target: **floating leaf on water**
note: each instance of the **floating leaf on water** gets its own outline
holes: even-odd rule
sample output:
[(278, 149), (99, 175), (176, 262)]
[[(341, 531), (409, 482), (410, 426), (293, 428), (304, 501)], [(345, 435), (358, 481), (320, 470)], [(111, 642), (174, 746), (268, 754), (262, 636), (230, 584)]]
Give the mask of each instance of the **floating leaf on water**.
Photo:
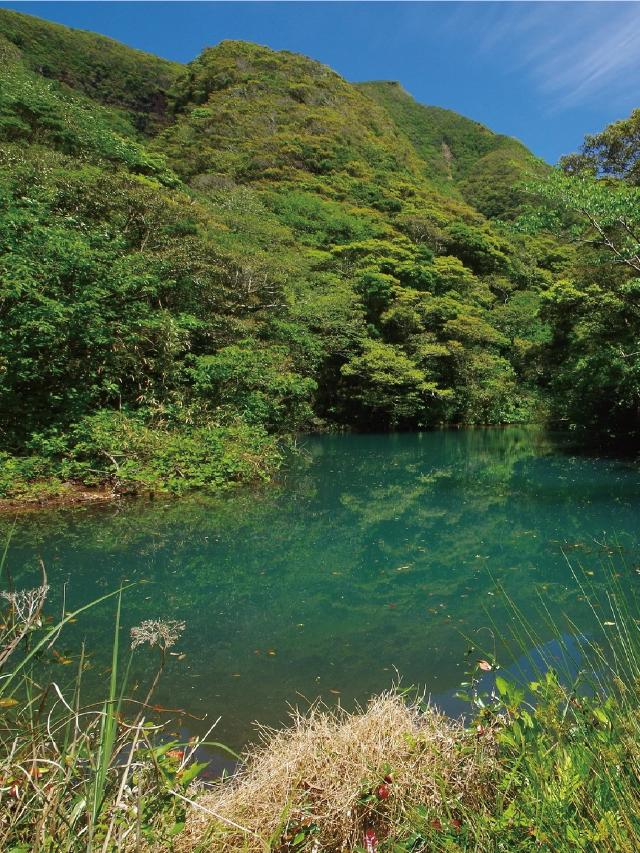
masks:
[(233, 677), (241, 677), (241, 674), (237, 673), (235, 673), (234, 672)]
[(7, 698), (3, 699), (0, 699), (0, 707), (10, 707), (15, 705), (18, 704), (18, 700), (11, 698)]
[(171, 750), (167, 751), (166, 755), (171, 758), (181, 760), (184, 756), (184, 751), (176, 749)]
[(336, 695), (340, 695), (341, 692), (336, 690), (331, 689), (330, 692), (331, 693)]
[(604, 626), (615, 626), (616, 623), (611, 621), (606, 621), (602, 624), (604, 624)]
[(275, 650), (271, 649), (267, 651), (269, 655), (274, 655), (276, 654)]
[(483, 671), (490, 672), (495, 668), (487, 661), (480, 658), (477, 662), (478, 667)]
[(178, 660), (182, 660), (186, 657), (186, 653), (182, 653), (178, 655)]
[(263, 653), (259, 650), (254, 650), (254, 654), (259, 655), (260, 655)]

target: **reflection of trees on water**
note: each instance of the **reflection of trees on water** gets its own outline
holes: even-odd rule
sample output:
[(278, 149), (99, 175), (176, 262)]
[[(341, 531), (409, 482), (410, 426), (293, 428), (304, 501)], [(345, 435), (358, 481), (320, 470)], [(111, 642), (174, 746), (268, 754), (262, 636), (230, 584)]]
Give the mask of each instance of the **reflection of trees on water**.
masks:
[[(307, 439), (308, 465), (299, 460), (278, 484), (214, 497), (197, 496), (179, 501), (137, 501), (93, 510), (61, 510), (20, 518), (9, 558), (18, 583), (37, 567), (34, 543), (39, 540), (53, 586), (69, 580), (68, 595), (75, 606), (118, 584), (120, 578), (153, 581), (128, 592), (125, 617), (132, 622), (155, 617), (186, 619), (185, 661), (160, 688), (160, 701), (171, 704), (171, 695), (194, 697), (195, 711), (223, 704), (236, 709), (238, 732), (253, 717), (272, 722), (272, 705), (280, 710), (299, 693), (315, 696), (320, 689), (339, 689), (341, 697), (365, 696), (389, 684), (396, 664), (408, 682), (419, 681), (438, 694), (458, 683), (464, 643), (458, 631), (470, 634), (502, 613), (496, 580), (535, 619), (530, 603), (539, 593), (555, 615), (563, 611), (588, 631), (590, 611), (578, 599), (559, 541), (579, 542), (611, 525), (633, 545), (633, 519), (640, 494), (633, 475), (613, 463), (563, 456), (552, 438), (535, 429), (511, 428), (374, 436), (314, 436)], [(99, 611), (77, 628), (95, 648), (113, 630), (111, 613)]]

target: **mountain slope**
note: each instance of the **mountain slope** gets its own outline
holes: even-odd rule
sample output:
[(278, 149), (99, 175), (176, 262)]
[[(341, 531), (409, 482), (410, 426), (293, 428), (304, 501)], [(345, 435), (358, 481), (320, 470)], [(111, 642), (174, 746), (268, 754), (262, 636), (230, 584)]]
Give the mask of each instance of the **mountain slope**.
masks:
[(10, 10), (0, 9), (0, 37), (28, 69), (86, 95), (100, 104), (125, 110), (137, 128), (148, 133), (168, 121), (166, 92), (183, 70), (183, 66), (123, 45), (109, 38), (85, 31), (76, 30)]
[[(25, 483), (105, 482), (118, 489), (217, 488), (230, 481), (263, 477), (277, 460), (274, 435), (330, 424), (366, 429), (528, 420), (537, 397), (534, 355), (546, 331), (536, 312), (543, 292), (560, 276), (568, 258), (552, 241), (513, 234), (424, 177), (429, 168), (386, 109), (326, 67), (304, 56), (241, 42), (223, 42), (161, 82), (162, 114), (154, 114), (153, 59), (116, 44), (134, 81), (145, 81), (152, 105), (132, 101), (115, 69), (103, 91), (83, 34), (56, 27), (54, 41), (41, 43), (42, 60), (59, 75), (65, 38), (70, 67), (95, 71), (96, 86), (76, 89), (33, 68), (36, 48), (18, 48), (16, 34), (0, 43), (0, 443), (0, 493), (17, 495)], [(159, 132), (144, 138), (132, 124)]]
[(527, 147), (514, 138), (495, 133), (483, 125), (450, 110), (418, 103), (397, 81), (375, 81), (354, 84), (387, 110), (426, 165), (425, 175), (442, 190), (462, 198), (488, 217), (512, 218), (517, 211), (518, 201), (511, 192), (511, 187), (519, 181), (548, 173), (548, 167), (535, 159)]

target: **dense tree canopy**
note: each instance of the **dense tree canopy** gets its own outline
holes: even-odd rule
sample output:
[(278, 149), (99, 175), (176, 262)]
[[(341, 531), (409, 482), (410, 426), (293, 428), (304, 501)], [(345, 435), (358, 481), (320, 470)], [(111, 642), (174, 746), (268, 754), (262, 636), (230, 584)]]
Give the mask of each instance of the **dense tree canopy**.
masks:
[[(98, 70), (99, 39), (11, 12), (0, 13), (0, 394), (0, 449), (6, 473), (0, 483), (4, 495), (59, 489), (61, 481), (112, 482), (119, 488), (184, 489), (267, 475), (278, 458), (278, 438), (309, 427), (375, 429), (526, 422), (546, 416), (598, 426), (604, 407), (616, 424), (632, 425), (637, 415), (634, 285), (638, 253), (631, 125), (612, 140), (588, 141), (582, 154), (553, 176), (518, 143), (447, 111), (423, 107), (384, 84), (353, 85), (309, 58), (241, 42), (222, 42), (183, 68), (110, 42)], [(601, 407), (589, 402), (588, 384), (597, 375)], [(513, 184), (541, 179), (525, 193)]]
[(640, 315), (637, 295), (640, 290), (640, 190), (637, 186), (637, 164), (640, 151), (639, 110), (627, 120), (615, 123), (596, 136), (587, 136), (580, 152), (562, 159), (561, 168), (545, 182), (531, 185), (530, 189), (541, 204), (522, 219), (524, 227), (535, 232), (544, 229), (572, 242), (578, 247), (577, 261), (544, 295), (539, 316), (548, 324), (551, 339), (545, 353), (549, 400), (554, 419), (575, 429), (590, 430), (612, 436), (637, 434), (640, 428)]

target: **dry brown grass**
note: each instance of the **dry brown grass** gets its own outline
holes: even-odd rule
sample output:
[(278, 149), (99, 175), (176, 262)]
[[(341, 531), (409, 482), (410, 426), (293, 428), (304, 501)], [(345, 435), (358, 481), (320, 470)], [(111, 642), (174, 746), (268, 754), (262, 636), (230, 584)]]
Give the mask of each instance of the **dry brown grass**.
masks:
[[(489, 731), (478, 737), (465, 735), (463, 723), (443, 717), (436, 710), (409, 703), (399, 692), (389, 692), (371, 700), (366, 709), (353, 714), (315, 704), (307, 714), (292, 713), (293, 726), (281, 731), (261, 729), (261, 743), (248, 752), (246, 765), (238, 774), (197, 800), (199, 807), (191, 809), (187, 826), (175, 848), (182, 853), (199, 849), (221, 853), (241, 851), (290, 850), (295, 835), (315, 826), (306, 848), (321, 851), (343, 851), (364, 846), (365, 831), (373, 830), (380, 839), (402, 833), (409, 813), (419, 804), (433, 810), (434, 816), (451, 817), (451, 805), (463, 799), (467, 806), (484, 796), (485, 779), (493, 761), (493, 739)], [(393, 781), (385, 784), (385, 775)]]

